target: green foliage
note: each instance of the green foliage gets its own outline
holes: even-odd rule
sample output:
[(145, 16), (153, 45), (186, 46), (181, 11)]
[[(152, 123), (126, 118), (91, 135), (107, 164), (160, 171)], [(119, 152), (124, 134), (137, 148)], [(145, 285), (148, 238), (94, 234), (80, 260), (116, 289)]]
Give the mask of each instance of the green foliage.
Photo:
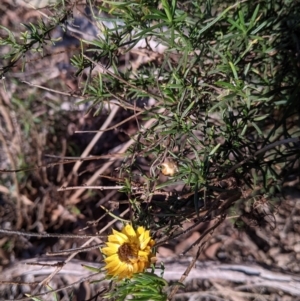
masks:
[(127, 279), (120, 282), (116, 281), (116, 285), (114, 289), (109, 292), (105, 297), (110, 300), (122, 301), (127, 299), (125, 297), (131, 296), (130, 300), (141, 301), (146, 301), (150, 300), (157, 301), (163, 301), (167, 300), (167, 296), (163, 289), (168, 283), (162, 278), (152, 273), (139, 273), (134, 275), (131, 279)]
[(4, 54), (1, 55), (1, 59), (5, 60), (6, 64), (1, 68), (0, 78), (4, 77), (4, 74), (14, 67), (21, 58), (23, 58), (23, 70), (26, 62), (25, 58), (25, 54), (29, 53), (33, 53), (37, 52), (43, 54), (43, 49), (46, 44), (50, 42), (54, 45), (55, 39), (51, 39), (51, 31), (59, 25), (65, 21), (68, 16), (68, 12), (63, 9), (55, 14), (55, 17), (50, 18), (50, 21), (47, 25), (42, 18), (37, 24), (28, 23), (30, 24), (22, 24), (27, 30), (20, 33), (20, 37), (18, 38), (15, 37), (12, 31), (7, 28), (3, 26), (0, 26), (0, 29), (3, 29), (6, 33), (5, 37), (0, 39), (0, 46), (7, 46), (7, 49)]
[[(241, 189), (258, 187), (268, 193), (273, 186), (267, 185), (271, 180), (278, 189), (287, 177), (286, 171), (294, 166), (300, 157), (296, 145), (299, 135), (298, 113), (299, 75), (297, 56), (298, 46), (299, 4), (286, 0), (260, 1), (254, 4), (248, 1), (226, 5), (217, 1), (203, 1), (183, 2), (165, 1), (106, 1), (95, 5), (100, 12), (109, 14), (109, 18), (101, 14), (93, 15), (101, 32), (94, 40), (81, 40), (81, 51), (70, 60), (77, 69), (77, 76), (87, 69), (89, 76), (83, 85), (84, 102), (90, 101), (101, 110), (111, 96), (119, 99), (122, 106), (130, 105), (130, 100), (148, 96), (157, 100), (156, 105), (144, 111), (143, 119), (156, 118), (156, 122), (142, 134), (143, 138), (137, 141), (139, 153), (135, 153), (136, 145), (131, 148), (131, 156), (147, 155), (153, 162), (151, 169), (153, 176), (159, 172), (159, 163), (166, 157), (172, 157), (178, 164), (179, 171), (173, 178), (173, 182), (181, 181), (192, 191), (210, 187), (219, 180), (232, 176), (238, 178)], [(55, 44), (50, 33), (60, 23), (63, 27), (65, 21), (71, 19), (66, 3), (61, 3), (61, 10), (56, 10), (55, 15), (46, 22), (42, 19), (36, 24), (23, 24), (26, 30), (17, 37), (9, 29), (2, 26), (4, 36), (0, 44), (9, 48), (1, 57), (7, 63), (1, 68), (3, 75), (14, 67), (27, 52), (39, 52), (43, 57), (43, 46), (50, 41)], [(122, 72), (118, 68), (120, 55), (130, 51), (145, 39), (149, 40), (145, 46), (149, 52), (156, 52), (156, 46), (163, 45), (164, 51), (163, 60), (159, 63), (155, 62), (140, 66), (135, 73), (129, 69)], [(98, 64), (104, 72), (92, 77), (92, 71)], [(156, 182), (155, 176), (146, 180)], [(105, 57), (106, 66), (100, 62)], [(209, 200), (211, 190), (205, 196)], [(110, 66), (112, 71), (105, 71)]]

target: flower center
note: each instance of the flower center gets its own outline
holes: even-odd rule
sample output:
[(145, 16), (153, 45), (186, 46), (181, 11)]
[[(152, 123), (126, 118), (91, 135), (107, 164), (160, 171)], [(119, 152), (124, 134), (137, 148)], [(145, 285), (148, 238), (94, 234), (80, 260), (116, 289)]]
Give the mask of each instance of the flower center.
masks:
[(118, 252), (119, 259), (124, 262), (131, 262), (136, 260), (138, 256), (137, 255), (138, 251), (137, 253), (136, 248), (128, 243), (125, 243), (119, 247)]

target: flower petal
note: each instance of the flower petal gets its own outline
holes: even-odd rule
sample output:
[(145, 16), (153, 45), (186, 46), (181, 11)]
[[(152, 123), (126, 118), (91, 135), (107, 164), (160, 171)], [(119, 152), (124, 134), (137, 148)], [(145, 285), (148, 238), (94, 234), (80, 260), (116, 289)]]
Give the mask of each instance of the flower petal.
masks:
[(120, 262), (117, 263), (112, 261), (113, 262), (108, 263), (105, 267), (105, 269), (110, 271), (110, 272), (114, 271), (118, 269), (120, 264), (122, 263)]
[(101, 249), (102, 253), (106, 255), (106, 256), (110, 256), (117, 253), (120, 246), (120, 245), (114, 243), (108, 242), (106, 243), (107, 247), (104, 247)]
[(128, 241), (128, 237), (124, 234), (115, 230), (113, 230), (113, 235), (111, 235), (108, 237), (108, 241), (110, 242), (122, 244)]
[(143, 250), (147, 247), (151, 239), (151, 237), (149, 237), (147, 238), (142, 241), (140, 241), (140, 248)]
[(128, 273), (128, 264), (124, 263), (121, 263), (116, 271), (115, 270), (116, 275), (120, 275), (124, 273), (126, 273), (124, 274)]
[(139, 236), (143, 233), (145, 232), (145, 228), (141, 226), (139, 226), (136, 231), (137, 232)]
[(151, 252), (146, 252), (141, 250), (138, 252), (138, 256), (141, 260), (145, 258), (147, 259), (145, 260), (147, 260), (150, 253)]
[(136, 233), (133, 228), (130, 224), (128, 224), (122, 229), (122, 233), (123, 233), (128, 237), (132, 236), (133, 237), (137, 236), (136, 235)]
[(120, 262), (118, 254), (113, 254), (115, 255), (112, 255), (104, 259), (104, 260), (107, 264), (109, 262), (113, 262), (117, 263)]

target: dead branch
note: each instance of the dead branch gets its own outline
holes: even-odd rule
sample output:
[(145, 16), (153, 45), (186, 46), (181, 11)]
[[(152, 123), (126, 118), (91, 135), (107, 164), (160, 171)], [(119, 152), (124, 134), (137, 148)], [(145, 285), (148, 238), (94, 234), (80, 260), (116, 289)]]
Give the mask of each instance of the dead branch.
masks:
[[(257, 265), (239, 264), (224, 264), (217, 262), (211, 262), (207, 261), (203, 262), (197, 261), (194, 267), (189, 273), (184, 282), (187, 283), (192, 280), (210, 280), (214, 282), (219, 281), (226, 281), (235, 284), (234, 289), (236, 291), (252, 290), (251, 288), (263, 287), (271, 289), (275, 291), (281, 291), (294, 296), (300, 297), (300, 277), (292, 274), (276, 272)], [(2, 271), (0, 277), (0, 290), (3, 291), (11, 283), (19, 277), (31, 276), (31, 280), (35, 280), (39, 276), (44, 276), (53, 273), (64, 259), (42, 258), (44, 259), (35, 259), (25, 260), (17, 262), (12, 266)], [(101, 269), (102, 263), (91, 263), (73, 259), (64, 265), (62, 269), (57, 273), (56, 277), (64, 277), (64, 281), (69, 287), (74, 283), (78, 284), (81, 279), (85, 279), (95, 273), (86, 269), (84, 266), (90, 266)], [(178, 281), (182, 276), (189, 265), (194, 258), (186, 258), (184, 259), (175, 259), (163, 260), (165, 268), (164, 277), (167, 281)], [(104, 275), (101, 273), (93, 276), (92, 279), (101, 279)]]

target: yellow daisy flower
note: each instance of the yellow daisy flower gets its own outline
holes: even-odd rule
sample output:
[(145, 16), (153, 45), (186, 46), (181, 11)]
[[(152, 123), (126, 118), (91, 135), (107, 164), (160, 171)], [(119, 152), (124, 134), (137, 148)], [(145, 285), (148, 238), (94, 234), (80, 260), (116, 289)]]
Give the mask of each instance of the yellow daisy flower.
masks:
[(149, 264), (155, 262), (155, 257), (151, 250), (151, 249), (155, 242), (150, 235), (150, 231), (145, 229), (144, 227), (139, 227), (135, 231), (131, 225), (127, 224), (122, 230), (121, 232), (113, 230), (113, 234), (108, 236), (108, 241), (105, 247), (101, 249), (102, 253), (107, 257), (104, 260), (106, 264), (104, 267), (108, 275), (115, 276), (120, 279), (127, 278), (131, 278), (134, 273), (142, 272), (151, 265)]

